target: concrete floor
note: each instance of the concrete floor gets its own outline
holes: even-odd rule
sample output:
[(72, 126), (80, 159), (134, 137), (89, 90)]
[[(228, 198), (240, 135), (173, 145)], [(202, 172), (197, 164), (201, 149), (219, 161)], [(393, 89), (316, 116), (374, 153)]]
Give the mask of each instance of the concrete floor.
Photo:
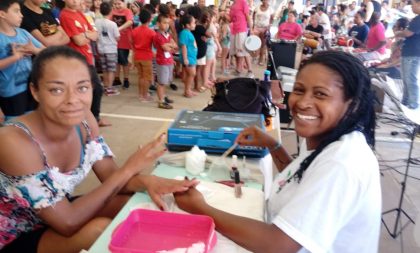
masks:
[[(178, 91), (167, 90), (167, 94), (175, 101), (173, 110), (158, 109), (156, 102), (141, 103), (137, 98), (137, 84), (136, 75), (133, 70), (130, 76), (131, 87), (127, 90), (122, 90), (119, 96), (103, 97), (102, 106), (102, 116), (113, 125), (111, 127), (101, 128), (101, 132), (107, 141), (116, 156), (116, 161), (119, 165), (123, 164), (130, 154), (136, 150), (139, 145), (145, 144), (160, 133), (165, 131), (167, 126), (181, 109), (189, 109), (202, 110), (210, 100), (210, 92), (206, 91), (193, 98), (182, 97), (183, 87), (179, 79), (175, 80), (179, 87)], [(409, 147), (408, 142), (401, 133), (395, 136), (390, 135), (391, 130), (401, 131), (401, 125), (391, 127), (379, 122), (377, 146), (376, 150), (383, 169), (382, 174), (383, 207), (384, 211), (397, 207), (400, 194), (402, 176), (397, 172), (384, 168), (387, 164), (404, 172), (405, 167), (397, 167), (404, 164), (399, 161), (381, 162), (386, 160), (406, 159)], [(414, 225), (410, 223), (396, 239), (392, 238), (386, 231), (383, 225), (381, 235), (379, 252), (384, 253), (420, 253), (420, 242), (415, 242), (413, 233)], [(403, 208), (412, 218), (416, 217), (420, 209), (420, 180), (410, 178), (407, 182), (407, 188), (403, 204)], [(296, 153), (296, 138), (294, 132), (282, 131), (282, 140), (289, 152)], [(91, 173), (77, 191), (79, 193), (85, 192), (98, 185), (98, 180)], [(396, 216), (395, 212), (384, 216), (386, 223), (393, 229)], [(410, 168), (410, 176), (420, 178), (420, 165)], [(415, 147), (413, 157), (420, 158), (420, 139), (416, 138)], [(256, 77), (263, 78), (263, 69), (257, 65), (253, 67)], [(403, 223), (407, 220), (404, 216)]]

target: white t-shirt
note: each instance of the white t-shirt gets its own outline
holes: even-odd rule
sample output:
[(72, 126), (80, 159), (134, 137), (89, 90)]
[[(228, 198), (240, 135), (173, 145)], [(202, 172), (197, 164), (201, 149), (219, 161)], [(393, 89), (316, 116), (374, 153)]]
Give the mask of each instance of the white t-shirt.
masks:
[(317, 253), (325, 252), (332, 253), (373, 253), (378, 252), (378, 245), (380, 232), (381, 214), (381, 193), (379, 167), (376, 157), (366, 142), (364, 135), (357, 130), (342, 137), (337, 141), (326, 147), (313, 161), (304, 173), (300, 183), (293, 179), (286, 183), (287, 179), (291, 177), (298, 169), (300, 164), (312, 151), (306, 151), (306, 143), (302, 144), (301, 154), (281, 173), (277, 175), (272, 186), (271, 193), (268, 203), (267, 214), (268, 222), (274, 224), (296, 241), (303, 247), (298, 253), (308, 252)]
[(117, 52), (117, 48), (118, 38), (120, 37), (120, 33), (118, 29), (118, 27), (116, 23), (108, 19), (104, 18), (100, 18), (95, 21), (95, 22), (99, 37), (98, 38), (98, 49), (99, 53), (104, 54), (118, 53)]
[(322, 13), (319, 18), (319, 23), (322, 27), (323, 25), (323, 31), (324, 39), (330, 39), (332, 38), (331, 27), (331, 23), (327, 14), (326, 13)]
[(268, 9), (264, 11), (261, 10), (261, 5), (255, 9), (255, 27), (264, 28), (268, 27), (270, 24), (270, 20), (272, 13), (273, 15), (273, 11), (270, 6)]

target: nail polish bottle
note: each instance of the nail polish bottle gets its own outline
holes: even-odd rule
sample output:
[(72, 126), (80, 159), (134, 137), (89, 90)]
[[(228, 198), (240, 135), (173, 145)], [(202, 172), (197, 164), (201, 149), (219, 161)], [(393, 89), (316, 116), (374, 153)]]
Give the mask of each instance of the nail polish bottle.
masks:
[(230, 175), (231, 179), (234, 180), (235, 175), (235, 171), (238, 171), (238, 167), (237, 162), (238, 158), (237, 155), (233, 155), (232, 158), (231, 168)]
[(242, 196), (242, 192), (240, 179), (240, 175), (238, 170), (237, 169), (234, 173), (234, 193), (236, 198), (240, 198)]

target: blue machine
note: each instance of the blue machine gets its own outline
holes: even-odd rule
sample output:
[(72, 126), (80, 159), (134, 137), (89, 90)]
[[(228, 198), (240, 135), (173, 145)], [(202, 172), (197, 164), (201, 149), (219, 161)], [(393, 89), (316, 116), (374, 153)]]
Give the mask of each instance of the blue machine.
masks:
[[(255, 125), (264, 130), (265, 130), (263, 114), (251, 114), (239, 113), (217, 112), (202, 111), (182, 110), (177, 116), (175, 120), (168, 129), (168, 141), (167, 146), (170, 151), (183, 151), (190, 150), (192, 146), (196, 145), (208, 153), (222, 153), (232, 146), (237, 136), (244, 128)], [(268, 149), (252, 146), (238, 146), (231, 154), (242, 155), (252, 157), (263, 157), (268, 153)]]

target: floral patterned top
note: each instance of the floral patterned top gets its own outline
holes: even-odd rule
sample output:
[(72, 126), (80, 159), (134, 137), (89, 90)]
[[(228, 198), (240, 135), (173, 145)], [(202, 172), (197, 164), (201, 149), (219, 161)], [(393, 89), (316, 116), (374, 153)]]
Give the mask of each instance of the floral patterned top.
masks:
[[(40, 144), (25, 125), (19, 122), (13, 122), (5, 124), (16, 127), (22, 130), (37, 144), (41, 151), (44, 163), (44, 168), (38, 172), (22, 176), (10, 176), (0, 171), (0, 249), (14, 240), (22, 233), (29, 232), (44, 226), (43, 222), (37, 215), (37, 210), (48, 207), (53, 205), (72, 193), (74, 189), (86, 176), (91, 169), (94, 163), (108, 156), (113, 156), (112, 152), (101, 135), (92, 140), (90, 129), (86, 121), (82, 123), (87, 132), (87, 139), (82, 150), (80, 165), (76, 168), (66, 173), (61, 173), (57, 167), (51, 166), (48, 163), (45, 152)], [(77, 130), (81, 136), (80, 127)]]

